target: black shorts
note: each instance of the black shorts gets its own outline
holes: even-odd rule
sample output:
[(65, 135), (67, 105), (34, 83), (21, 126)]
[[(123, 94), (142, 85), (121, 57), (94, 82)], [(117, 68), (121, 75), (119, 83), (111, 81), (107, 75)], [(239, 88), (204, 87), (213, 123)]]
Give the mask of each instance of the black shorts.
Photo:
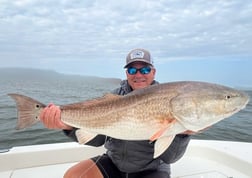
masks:
[(112, 161), (108, 156), (109, 155), (104, 154), (104, 155), (91, 158), (96, 164), (97, 166), (100, 170), (104, 178), (170, 178), (170, 176), (167, 172), (155, 170), (148, 170), (140, 172), (132, 173), (126, 173), (121, 171), (116, 167)]

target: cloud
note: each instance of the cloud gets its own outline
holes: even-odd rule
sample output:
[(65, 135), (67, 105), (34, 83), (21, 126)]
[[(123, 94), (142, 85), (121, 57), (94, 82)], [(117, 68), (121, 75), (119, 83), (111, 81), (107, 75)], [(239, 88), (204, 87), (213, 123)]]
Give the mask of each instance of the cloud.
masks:
[(237, 1), (231, 0), (203, 1), (205, 0), (181, 1), (166, 0), (154, 1), (148, 0), (132, 1), (98, 0), (94, 1), (62, 0), (56, 1), (22, 0), (4, 1), (0, 1), (0, 57), (8, 60), (6, 64), (10, 61), (20, 59), (29, 61), (50, 59), (56, 61), (63, 58), (66, 60), (87, 59), (101, 60), (105, 57), (111, 59), (121, 58), (131, 49), (135, 47), (142, 47), (147, 48), (153, 51), (153, 55), (164, 60), (171, 58), (188, 58), (216, 56), (251, 56), (252, 37), (251, 32), (252, 20), (252, 2), (248, 0)]

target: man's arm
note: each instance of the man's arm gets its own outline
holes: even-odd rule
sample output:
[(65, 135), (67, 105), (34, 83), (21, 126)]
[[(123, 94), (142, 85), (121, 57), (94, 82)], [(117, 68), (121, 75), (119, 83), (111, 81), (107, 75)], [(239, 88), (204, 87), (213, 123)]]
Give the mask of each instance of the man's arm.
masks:
[(160, 157), (165, 163), (173, 163), (180, 159), (184, 154), (185, 152), (191, 137), (190, 135), (184, 134), (179, 134), (177, 135), (176, 135), (170, 146), (167, 149)]

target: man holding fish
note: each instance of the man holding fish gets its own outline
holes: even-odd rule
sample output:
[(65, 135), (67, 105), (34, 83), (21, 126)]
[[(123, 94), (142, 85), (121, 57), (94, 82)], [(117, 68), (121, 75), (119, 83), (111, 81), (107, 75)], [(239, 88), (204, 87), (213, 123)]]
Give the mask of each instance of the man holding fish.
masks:
[[(82, 161), (69, 169), (65, 174), (64, 178), (75, 178), (79, 177), (94, 178), (170, 178), (170, 164), (173, 163), (182, 157), (190, 140), (190, 136), (187, 134), (177, 134), (170, 145), (162, 154), (155, 158), (154, 157), (154, 147), (155, 139), (162, 135), (163, 131), (153, 136), (153, 143), (149, 140), (123, 140), (117, 139), (104, 135), (99, 135), (89, 140), (84, 144), (95, 146), (100, 146), (104, 144), (107, 150), (106, 154)], [(125, 95), (135, 90), (141, 89), (152, 85), (156, 85), (159, 83), (154, 80), (156, 71), (149, 51), (142, 49), (134, 49), (126, 56), (126, 65), (125, 65), (127, 80), (121, 81), (121, 87), (111, 92), (114, 94), (121, 95)], [(51, 104), (41, 111), (40, 119), (47, 128), (60, 129), (64, 130), (65, 134), (77, 141), (76, 133), (79, 129), (70, 126), (61, 121), (61, 111), (58, 106)]]
[(249, 101), (249, 96), (244, 92), (225, 86), (217, 84), (197, 81), (181, 81), (158, 84), (154, 79), (156, 70), (153, 65), (149, 52), (143, 49), (135, 49), (129, 53), (126, 59), (126, 71), (127, 79), (121, 83), (121, 87), (115, 90), (112, 94), (108, 94), (103, 97), (81, 102), (58, 106), (52, 104), (48, 106), (30, 97), (15, 93), (7, 94), (15, 100), (18, 112), (17, 123), (16, 129), (23, 129), (33, 125), (41, 120), (47, 128), (63, 129), (66, 134), (80, 143), (95, 146), (99, 146), (104, 145), (107, 150), (106, 154), (80, 162), (68, 170), (65, 174), (65, 178), (73, 177), (100, 178), (104, 177), (117, 178), (123, 177), (134, 178), (165, 178), (170, 177), (170, 169), (169, 164), (178, 160), (184, 153), (190, 139), (189, 133), (196, 133), (207, 128), (220, 121), (233, 115), (246, 107)]

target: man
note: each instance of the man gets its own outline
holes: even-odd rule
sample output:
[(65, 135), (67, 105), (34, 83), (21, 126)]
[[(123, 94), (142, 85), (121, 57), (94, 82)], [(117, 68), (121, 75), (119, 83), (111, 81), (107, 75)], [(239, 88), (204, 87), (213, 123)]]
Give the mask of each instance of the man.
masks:
[[(162, 155), (155, 159), (153, 159), (154, 147), (154, 143), (150, 143), (149, 140), (137, 141), (120, 140), (102, 135), (97, 136), (86, 144), (94, 146), (100, 146), (104, 144), (107, 150), (106, 154), (82, 161), (69, 169), (65, 174), (64, 178), (75, 178), (79, 177), (94, 178), (170, 178), (170, 164), (176, 161), (182, 157), (190, 140), (190, 136), (186, 134), (178, 134), (175, 138), (170, 146)], [(121, 81), (121, 87), (116, 89), (112, 93), (120, 95), (125, 95), (131, 92), (131, 91), (147, 87), (151, 85), (159, 84), (154, 80), (156, 71), (149, 51), (142, 49), (134, 49), (126, 56), (126, 66), (125, 64), (127, 80)], [(63, 129), (66, 135), (76, 140), (75, 132), (77, 129), (64, 124), (60, 119), (60, 109), (54, 105), (50, 105), (44, 109), (40, 116), (42, 121), (46, 127), (51, 128)]]

